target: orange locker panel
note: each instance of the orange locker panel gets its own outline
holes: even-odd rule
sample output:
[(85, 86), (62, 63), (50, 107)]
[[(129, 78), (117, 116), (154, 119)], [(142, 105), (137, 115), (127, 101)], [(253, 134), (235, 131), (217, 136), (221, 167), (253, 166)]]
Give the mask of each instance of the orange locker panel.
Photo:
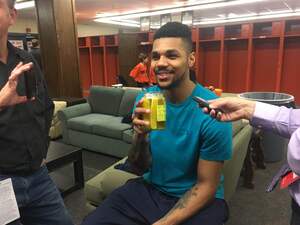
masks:
[(283, 64), (283, 69), (281, 83), (281, 91), (287, 93), (294, 95), (295, 99), (298, 104), (300, 103), (300, 65), (299, 61), (300, 57), (300, 37), (296, 37), (294, 38), (289, 38), (285, 40), (285, 46)]
[(91, 77), (90, 60), (90, 53), (89, 48), (80, 48), (79, 50), (80, 58), (79, 56), (80, 62), (80, 74), (82, 90), (85, 91), (85, 90), (89, 90), (89, 88), (91, 84)]
[(240, 40), (238, 41), (227, 41), (225, 44), (225, 51), (224, 56), (225, 58), (224, 63), (225, 61), (224, 70), (224, 81), (225, 85), (224, 86), (224, 90), (227, 92), (231, 92), (235, 93), (244, 92), (246, 89), (247, 62), (248, 52), (248, 40)]
[(251, 91), (275, 91), (276, 85), (276, 78), (278, 62), (279, 52), (279, 38), (269, 38), (265, 39), (255, 39), (253, 46), (253, 64), (251, 80), (252, 80), (250, 87)]
[(92, 55), (92, 68), (93, 72), (92, 79), (92, 85), (103, 85), (105, 84), (104, 79), (104, 61), (103, 48), (98, 47), (94, 47), (91, 49)]
[(220, 42), (202, 42), (204, 43), (200, 43), (200, 49), (199, 54), (200, 54), (199, 58), (200, 74), (200, 79), (202, 84), (206, 86), (212, 85), (216, 87), (218, 87), (219, 74), (220, 70)]
[(118, 70), (118, 49), (114, 47), (111, 47), (106, 49), (106, 65), (108, 65), (107, 68), (107, 80), (108, 84), (106, 85), (111, 86), (112, 84), (116, 84), (117, 80)]

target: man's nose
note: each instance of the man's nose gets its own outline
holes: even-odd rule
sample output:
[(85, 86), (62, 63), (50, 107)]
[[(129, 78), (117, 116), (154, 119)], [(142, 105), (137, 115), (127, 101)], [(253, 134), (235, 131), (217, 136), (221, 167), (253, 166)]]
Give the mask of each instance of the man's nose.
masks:
[(157, 66), (167, 66), (167, 58), (165, 56), (161, 56), (157, 62)]

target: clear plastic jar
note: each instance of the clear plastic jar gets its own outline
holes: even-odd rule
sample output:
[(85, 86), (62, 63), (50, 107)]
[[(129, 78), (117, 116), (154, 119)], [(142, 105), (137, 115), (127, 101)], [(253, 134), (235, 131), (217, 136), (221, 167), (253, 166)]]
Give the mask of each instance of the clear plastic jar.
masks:
[(166, 122), (166, 102), (164, 97), (162, 93), (158, 92), (153, 92), (151, 93), (146, 93), (144, 97), (143, 106), (143, 108), (149, 109), (150, 110), (150, 114), (145, 114), (143, 119), (147, 121), (149, 121), (149, 128), (152, 130), (160, 130), (165, 128)]

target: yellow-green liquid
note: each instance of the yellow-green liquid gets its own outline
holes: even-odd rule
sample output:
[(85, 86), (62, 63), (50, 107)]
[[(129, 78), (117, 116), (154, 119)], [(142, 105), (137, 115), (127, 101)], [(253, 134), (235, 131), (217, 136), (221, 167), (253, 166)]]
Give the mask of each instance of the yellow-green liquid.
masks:
[(150, 125), (149, 128), (153, 130), (158, 130), (163, 129), (165, 128), (166, 120), (166, 106), (165, 101), (163, 97), (154, 97), (150, 98), (145, 98), (143, 102), (143, 107), (147, 109), (150, 109), (150, 114), (144, 115), (144, 120), (149, 121)]

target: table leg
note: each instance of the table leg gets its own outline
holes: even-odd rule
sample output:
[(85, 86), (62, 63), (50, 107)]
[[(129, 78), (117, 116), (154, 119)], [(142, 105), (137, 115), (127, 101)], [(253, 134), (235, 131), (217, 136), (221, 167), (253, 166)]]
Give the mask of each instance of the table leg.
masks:
[(82, 155), (82, 151), (79, 151), (76, 158), (78, 159), (75, 161), (74, 162), (74, 174), (76, 186), (77, 184), (79, 189), (80, 188), (84, 187), (84, 179), (83, 168)]

